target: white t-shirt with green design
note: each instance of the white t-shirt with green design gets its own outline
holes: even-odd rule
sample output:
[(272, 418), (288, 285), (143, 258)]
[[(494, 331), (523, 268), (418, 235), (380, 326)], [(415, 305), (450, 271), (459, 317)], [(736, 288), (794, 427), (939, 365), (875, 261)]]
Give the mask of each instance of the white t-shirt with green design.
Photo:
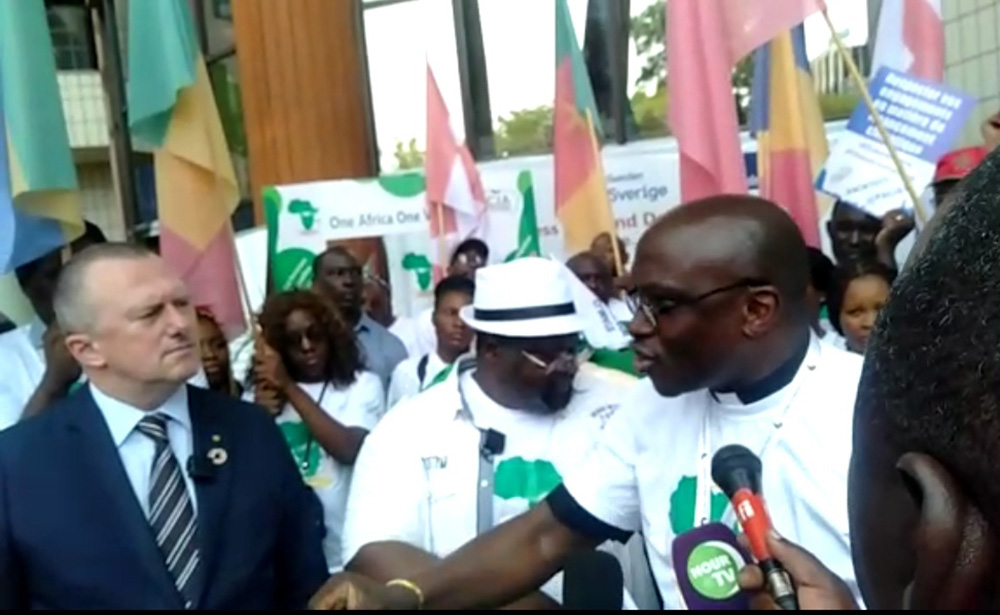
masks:
[[(582, 370), (575, 380), (575, 393), (568, 407), (554, 415), (541, 415), (501, 407), (484, 394), (468, 371), (460, 375), (474, 423), (461, 410), (457, 376), (453, 370), (446, 380), (399, 404), (369, 436), (357, 460), (344, 531), (344, 561), (354, 557), (365, 544), (383, 541), (403, 541), (443, 558), (477, 535), (477, 492), (480, 428), (501, 431), (505, 436), (504, 450), (495, 460), (493, 517), (497, 525), (540, 503), (561, 481), (562, 475), (572, 469), (600, 439), (603, 426), (615, 412), (627, 387), (593, 375), (592, 370)], [(561, 598), (561, 574), (542, 589), (556, 600)], [(625, 548), (608, 547), (615, 555), (624, 554)], [(644, 560), (637, 571), (646, 574)]]
[[(329, 570), (333, 572), (342, 570), (341, 543), (345, 510), (353, 469), (336, 461), (314, 439), (294, 408), (288, 404), (276, 420), (305, 483), (313, 489), (323, 506), (326, 531), (323, 546)], [(385, 398), (380, 378), (372, 372), (360, 372), (352, 385), (341, 389), (321, 383), (299, 383), (300, 387), (332, 418), (347, 427), (357, 427), (369, 430), (374, 428), (385, 412)]]

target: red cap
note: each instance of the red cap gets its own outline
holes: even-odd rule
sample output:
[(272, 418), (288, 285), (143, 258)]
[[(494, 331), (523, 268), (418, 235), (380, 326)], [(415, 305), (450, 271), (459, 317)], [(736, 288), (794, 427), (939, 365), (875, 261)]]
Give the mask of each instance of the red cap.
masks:
[(985, 147), (969, 147), (953, 151), (945, 155), (938, 161), (933, 179), (933, 183), (950, 180), (961, 180), (982, 162), (988, 152)]

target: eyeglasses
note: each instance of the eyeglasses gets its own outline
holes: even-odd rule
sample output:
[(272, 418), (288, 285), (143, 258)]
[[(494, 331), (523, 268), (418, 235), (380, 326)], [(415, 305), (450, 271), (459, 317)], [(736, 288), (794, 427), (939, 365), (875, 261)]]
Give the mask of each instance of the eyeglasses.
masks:
[(652, 303), (640, 293), (636, 292), (629, 295), (629, 306), (634, 313), (639, 310), (651, 325), (656, 325), (660, 316), (667, 315), (680, 308), (694, 306), (713, 296), (738, 289), (770, 286), (769, 282), (759, 279), (743, 279), (732, 284), (717, 288), (690, 298), (665, 299)]
[(485, 264), (485, 260), (478, 254), (469, 252), (467, 253), (461, 253), (456, 255), (454, 259), (454, 264), (462, 265), (470, 267), (480, 267)]
[(550, 361), (546, 361), (536, 355), (522, 349), (521, 353), (527, 360), (544, 371), (546, 375), (550, 374), (562, 368), (566, 370), (574, 369), (586, 361), (587, 355), (586, 351), (563, 351), (554, 359)]
[(323, 342), (324, 338), (323, 334), (318, 326), (313, 325), (304, 330), (298, 331), (285, 331), (282, 336), (282, 340), (287, 347), (301, 347), (303, 340), (307, 341), (311, 344), (317, 344)]

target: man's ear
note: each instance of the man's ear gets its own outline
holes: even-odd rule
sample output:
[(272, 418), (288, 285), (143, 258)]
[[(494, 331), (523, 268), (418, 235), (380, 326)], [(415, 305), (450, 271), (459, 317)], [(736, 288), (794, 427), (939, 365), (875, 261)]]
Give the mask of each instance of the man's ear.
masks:
[(744, 308), (744, 319), (743, 330), (746, 337), (755, 338), (763, 336), (772, 330), (776, 322), (781, 301), (778, 291), (774, 287), (752, 288)]
[(65, 339), (65, 343), (70, 353), (77, 362), (84, 368), (101, 368), (106, 366), (106, 361), (102, 354), (98, 345), (86, 334), (68, 334)]
[(900, 457), (897, 467), (918, 510), (918, 519), (913, 538), (913, 549), (916, 557), (914, 579), (907, 589), (904, 604), (906, 609), (944, 609), (953, 610), (983, 608), (982, 598), (993, 593), (991, 585), (996, 578), (997, 547), (996, 534), (975, 503), (963, 490), (944, 466), (927, 454), (910, 452)]

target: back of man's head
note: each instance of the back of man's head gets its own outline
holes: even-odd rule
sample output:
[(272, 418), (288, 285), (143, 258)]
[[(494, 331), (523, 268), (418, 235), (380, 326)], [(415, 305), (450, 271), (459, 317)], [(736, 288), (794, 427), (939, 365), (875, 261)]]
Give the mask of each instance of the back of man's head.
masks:
[[(870, 342), (855, 413), (855, 445), (851, 484), (852, 534), (859, 574), (869, 607), (894, 606), (893, 598), (903, 590), (894, 581), (915, 578), (921, 587), (917, 597), (961, 598), (963, 607), (984, 606), (985, 586), (996, 586), (997, 532), (1000, 528), (1000, 482), (996, 477), (1000, 437), (1000, 330), (1000, 198), (996, 187), (1000, 181), (1000, 158), (993, 154), (967, 178), (967, 185), (918, 259), (899, 277)], [(928, 606), (915, 599), (914, 608)]]

